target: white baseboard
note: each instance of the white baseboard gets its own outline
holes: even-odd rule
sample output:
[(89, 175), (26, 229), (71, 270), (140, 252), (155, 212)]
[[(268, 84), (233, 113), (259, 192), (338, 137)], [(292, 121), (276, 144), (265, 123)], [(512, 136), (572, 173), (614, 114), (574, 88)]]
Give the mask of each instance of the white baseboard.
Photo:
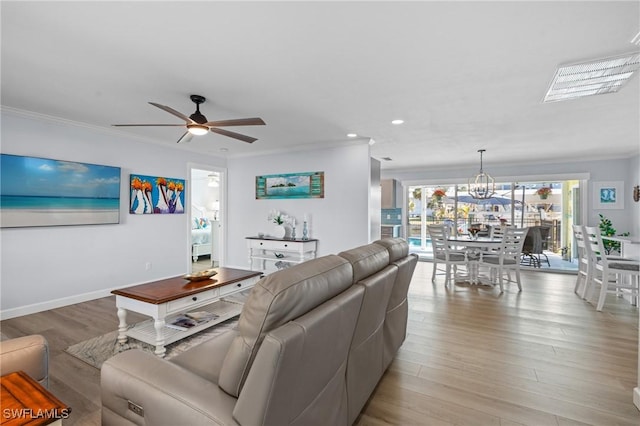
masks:
[(635, 387), (633, 393), (633, 401), (636, 407), (640, 410), (640, 387)]
[[(0, 311), (0, 320), (3, 320), (31, 314), (75, 304), (110, 296), (112, 291), (117, 289), (124, 288), (140, 284), (144, 284), (146, 282), (138, 282), (96, 291), (92, 292), (75, 295), (49, 301), (28, 305), (13, 308)], [(175, 275), (156, 278), (159, 280), (170, 278)]]
[[(34, 304), (17, 307), (4, 310), (0, 310), (0, 320), (4, 320), (58, 308), (74, 304), (110, 296), (112, 291), (117, 289), (124, 288), (140, 284), (144, 284), (146, 282), (139, 282), (106, 289), (99, 290), (92, 292), (75, 295), (53, 300)], [(228, 266), (232, 268), (248, 270), (246, 267), (234, 266)], [(161, 280), (170, 278), (176, 275), (157, 278), (157, 280)]]
[(111, 296), (111, 289), (105, 289), (89, 293), (85, 293), (81, 294), (53, 300), (4, 310), (0, 311), (0, 320), (3, 320), (44, 311), (84, 302), (104, 297)]

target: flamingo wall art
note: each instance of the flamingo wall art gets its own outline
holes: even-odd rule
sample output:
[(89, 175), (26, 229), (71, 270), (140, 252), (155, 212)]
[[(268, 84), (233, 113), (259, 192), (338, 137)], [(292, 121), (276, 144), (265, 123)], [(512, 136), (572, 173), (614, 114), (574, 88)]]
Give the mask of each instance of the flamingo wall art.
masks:
[(179, 179), (138, 175), (130, 174), (130, 214), (180, 214), (184, 213), (184, 198), (185, 180)]

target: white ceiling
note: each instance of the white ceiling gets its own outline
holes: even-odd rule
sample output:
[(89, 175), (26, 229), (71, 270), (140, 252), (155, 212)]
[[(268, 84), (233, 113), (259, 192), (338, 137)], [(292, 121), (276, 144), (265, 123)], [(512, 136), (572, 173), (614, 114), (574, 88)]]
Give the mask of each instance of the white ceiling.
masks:
[[(485, 165), (513, 162), (558, 162), (637, 155), (640, 151), (640, 96), (638, 75), (618, 93), (549, 104), (540, 103), (558, 65), (638, 50), (630, 41), (640, 30), (639, 1), (535, 2), (156, 2), (58, 2), (2, 1), (1, 101), (3, 108), (24, 110), (109, 129), (114, 134), (130, 134), (158, 144), (223, 156), (250, 155), (353, 143), (346, 135), (350, 131), (376, 142), (371, 149), (375, 158), (390, 157), (393, 161), (383, 161), (382, 169), (410, 169), (472, 165), (479, 162), (478, 148), (486, 148)], [(252, 145), (212, 133), (176, 146), (183, 129), (168, 127), (112, 128), (115, 123), (180, 123), (179, 119), (146, 103), (153, 100), (189, 115), (196, 109), (188, 95), (197, 93), (208, 98), (200, 110), (209, 120), (262, 117), (268, 125), (228, 128), (260, 139)], [(391, 119), (405, 119), (404, 125), (392, 126)]]

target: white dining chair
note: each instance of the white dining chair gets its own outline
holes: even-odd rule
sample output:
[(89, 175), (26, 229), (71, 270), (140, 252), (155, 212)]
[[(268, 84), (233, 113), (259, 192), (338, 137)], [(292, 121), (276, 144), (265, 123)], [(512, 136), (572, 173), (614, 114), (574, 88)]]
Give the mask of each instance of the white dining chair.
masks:
[(489, 267), (491, 280), (493, 283), (498, 282), (501, 292), (504, 292), (504, 287), (505, 275), (507, 283), (511, 281), (510, 271), (515, 272), (516, 281), (519, 291), (522, 291), (522, 287), (520, 273), (520, 258), (524, 241), (529, 228), (517, 228), (510, 226), (504, 228), (504, 232), (502, 236), (502, 240), (499, 248), (495, 254), (483, 253), (480, 258), (479, 265)]
[(622, 291), (627, 291), (632, 299), (632, 304), (637, 305), (639, 292), (640, 274), (640, 261), (631, 260), (607, 256), (605, 251), (600, 232), (599, 227), (590, 227), (584, 226), (583, 231), (592, 274), (590, 282), (586, 281), (589, 288), (586, 296), (588, 301), (592, 298), (596, 285), (600, 285), (599, 295), (596, 307), (596, 311), (602, 311), (606, 300), (607, 293), (614, 293), (618, 295), (622, 294)]
[(432, 282), (435, 283), (436, 275), (445, 275), (445, 286), (452, 282), (455, 282), (455, 275), (457, 272), (457, 267), (462, 265), (467, 266), (468, 262), (467, 258), (467, 254), (465, 250), (456, 250), (448, 243), (448, 226), (441, 224), (432, 224), (427, 226), (428, 231), (431, 239), (433, 250), (433, 265)]
[(576, 283), (574, 288), (574, 292), (584, 299), (587, 291), (590, 286), (591, 272), (591, 267), (587, 250), (586, 245), (583, 227), (580, 225), (572, 225), (573, 233), (577, 249), (578, 269)]

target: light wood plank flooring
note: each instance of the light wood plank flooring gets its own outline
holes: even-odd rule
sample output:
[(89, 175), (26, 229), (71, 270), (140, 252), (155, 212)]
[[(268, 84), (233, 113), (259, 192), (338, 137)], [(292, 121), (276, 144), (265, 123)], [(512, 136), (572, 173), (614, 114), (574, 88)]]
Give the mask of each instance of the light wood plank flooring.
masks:
[[(611, 295), (601, 313), (573, 293), (575, 275), (523, 271), (523, 293), (512, 284), (501, 296), (499, 290), (458, 284), (452, 289), (445, 289), (442, 278), (431, 284), (431, 263), (419, 262), (410, 289), (410, 314), (407, 339), (357, 421), (358, 425), (571, 425), (640, 425), (640, 414), (632, 402), (632, 390), (637, 380), (638, 310), (626, 301)], [(99, 371), (65, 353), (64, 349), (70, 345), (117, 328), (114, 297), (109, 297), (40, 313), (2, 321), (2, 333), (12, 337), (41, 332), (48, 339), (51, 347), (51, 390), (73, 409), (65, 425), (100, 425)], [(131, 320), (144, 319), (131, 312)]]

